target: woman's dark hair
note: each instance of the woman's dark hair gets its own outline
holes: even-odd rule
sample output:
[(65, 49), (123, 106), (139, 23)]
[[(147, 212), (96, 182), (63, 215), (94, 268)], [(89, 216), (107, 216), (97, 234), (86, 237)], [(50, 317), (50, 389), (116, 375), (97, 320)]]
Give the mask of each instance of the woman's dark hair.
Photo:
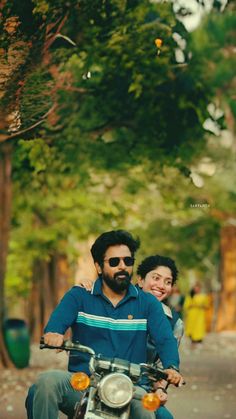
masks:
[(146, 258), (141, 262), (137, 269), (137, 273), (143, 280), (147, 274), (148, 273), (156, 268), (160, 266), (164, 266), (169, 268), (171, 271), (173, 279), (172, 284), (172, 285), (177, 281), (178, 277), (178, 270), (173, 259), (164, 256), (158, 255), (154, 255)]
[(194, 286), (189, 292), (190, 297), (193, 298), (196, 293), (196, 290), (195, 292)]
[(139, 247), (140, 243), (139, 239), (134, 239), (130, 233), (124, 230), (118, 230), (116, 231), (112, 231), (106, 232), (100, 235), (95, 241), (91, 248), (91, 252), (94, 262), (97, 262), (102, 268), (103, 264), (103, 261), (106, 251), (110, 246), (121, 245), (126, 245), (129, 249), (133, 257)]

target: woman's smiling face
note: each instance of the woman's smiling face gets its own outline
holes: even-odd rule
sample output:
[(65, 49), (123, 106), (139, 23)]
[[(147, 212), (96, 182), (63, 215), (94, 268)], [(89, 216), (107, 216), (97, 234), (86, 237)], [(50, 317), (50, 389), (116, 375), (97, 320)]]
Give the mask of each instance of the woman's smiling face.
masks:
[(159, 266), (147, 273), (144, 279), (139, 279), (139, 285), (145, 292), (149, 292), (155, 296), (159, 301), (165, 300), (170, 294), (172, 289), (173, 283), (173, 279), (171, 269), (165, 266)]

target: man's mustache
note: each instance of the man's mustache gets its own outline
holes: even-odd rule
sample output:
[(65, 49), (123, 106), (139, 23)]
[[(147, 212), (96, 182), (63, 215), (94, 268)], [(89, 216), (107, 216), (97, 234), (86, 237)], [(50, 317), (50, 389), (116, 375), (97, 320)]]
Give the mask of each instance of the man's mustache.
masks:
[(130, 279), (130, 276), (128, 272), (126, 271), (120, 271), (116, 273), (115, 272), (114, 277), (115, 279), (121, 275), (126, 277), (126, 279)]

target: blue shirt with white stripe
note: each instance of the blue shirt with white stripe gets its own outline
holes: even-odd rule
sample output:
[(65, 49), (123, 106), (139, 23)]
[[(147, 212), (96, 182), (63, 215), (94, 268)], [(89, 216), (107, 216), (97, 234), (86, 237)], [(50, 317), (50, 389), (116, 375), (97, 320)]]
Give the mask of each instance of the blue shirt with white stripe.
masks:
[[(124, 298), (114, 307), (107, 297), (102, 293), (102, 282), (100, 278), (95, 281), (92, 291), (87, 291), (83, 288), (75, 286), (66, 293), (59, 304), (53, 312), (45, 329), (45, 333), (50, 332), (64, 334), (71, 326), (73, 342), (79, 341), (83, 345), (90, 346), (98, 354), (109, 357), (115, 357), (127, 360), (131, 362), (138, 363), (146, 362), (147, 335), (151, 336), (164, 367), (165, 368), (171, 365), (179, 367), (179, 359), (176, 341), (173, 335), (170, 324), (165, 315), (161, 304), (155, 297), (138, 289), (131, 284)], [(69, 359), (68, 371), (84, 371), (89, 374), (88, 364), (89, 360), (89, 354), (71, 352)]]

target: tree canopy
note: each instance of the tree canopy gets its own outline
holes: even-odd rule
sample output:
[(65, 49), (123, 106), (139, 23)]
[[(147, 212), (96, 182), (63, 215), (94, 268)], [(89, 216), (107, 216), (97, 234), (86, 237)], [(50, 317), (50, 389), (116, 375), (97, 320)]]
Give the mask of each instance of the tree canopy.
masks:
[[(224, 212), (229, 206), (234, 213), (232, 179), (234, 154), (220, 143), (220, 135), (210, 138), (204, 124), (207, 119), (220, 130), (235, 118), (232, 89), (234, 85), (232, 41), (235, 18), (230, 8), (222, 13), (216, 11), (206, 17), (199, 29), (190, 34), (173, 10), (173, 2), (151, 2), (147, 0), (93, 0), (75, 1), (24, 0), (21, 8), (18, 1), (2, 2), (2, 35), (4, 59), (1, 63), (6, 71), (1, 90), (3, 104), (1, 111), (5, 122), (1, 128), (2, 145), (10, 144), (12, 148), (13, 182), (13, 212), (7, 277), (10, 291), (27, 293), (30, 287), (33, 261), (39, 258), (48, 260), (55, 251), (67, 254), (73, 262), (78, 251), (78, 243), (105, 230), (122, 226), (140, 235), (144, 241), (140, 257), (157, 251), (171, 254), (185, 270), (198, 266), (202, 274), (213, 275), (218, 258), (218, 240), (221, 221), (215, 215), (213, 209)], [(216, 165), (216, 173), (212, 177), (200, 171), (203, 163)], [(216, 111), (221, 106), (230, 110), (225, 121)], [(203, 186), (199, 189), (194, 182), (194, 176), (203, 179)], [(222, 160), (225, 155), (231, 162), (226, 170)], [(224, 200), (216, 200), (220, 193)]]

